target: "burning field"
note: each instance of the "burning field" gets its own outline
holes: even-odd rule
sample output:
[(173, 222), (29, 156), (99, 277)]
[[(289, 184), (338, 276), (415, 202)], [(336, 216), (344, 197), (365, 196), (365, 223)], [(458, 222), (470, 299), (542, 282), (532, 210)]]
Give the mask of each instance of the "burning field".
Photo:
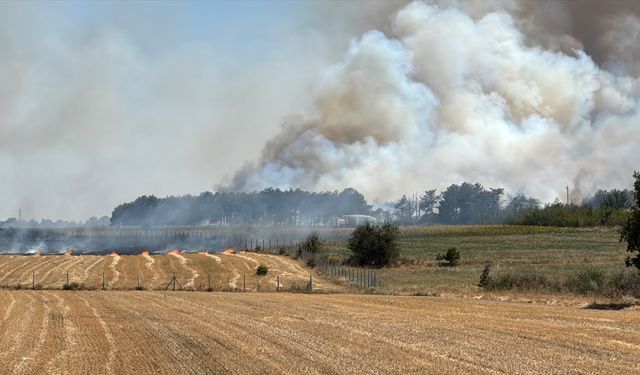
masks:
[[(314, 279), (313, 286), (314, 290), (340, 290), (340, 286), (321, 279), (313, 270), (287, 257), (264, 254), (248, 253), (228, 251), (224, 253), (210, 253), (203, 251), (196, 253), (185, 253), (178, 250), (172, 250), (164, 254), (154, 255), (145, 250), (138, 255), (121, 255), (115, 251), (105, 256), (89, 255), (73, 255), (70, 251), (63, 255), (0, 255), (0, 287), (15, 289), (39, 288), (46, 289), (62, 289), (65, 284), (76, 283), (87, 289), (165, 289), (175, 274), (176, 282), (176, 290), (184, 289), (191, 290), (238, 290), (257, 291), (284, 290), (305, 287), (310, 276)], [(266, 276), (256, 276), (256, 269), (262, 263), (270, 269)]]
[(635, 358), (640, 352), (640, 315), (635, 311), (613, 311), (581, 309), (576, 307), (419, 297), (232, 293), (127, 292), (0, 291), (0, 340), (3, 350), (0, 354), (0, 371), (18, 374), (34, 373), (103, 374), (128, 373), (311, 373), (336, 374), (355, 373), (592, 373), (606, 371), (613, 373), (637, 373), (640, 368)]

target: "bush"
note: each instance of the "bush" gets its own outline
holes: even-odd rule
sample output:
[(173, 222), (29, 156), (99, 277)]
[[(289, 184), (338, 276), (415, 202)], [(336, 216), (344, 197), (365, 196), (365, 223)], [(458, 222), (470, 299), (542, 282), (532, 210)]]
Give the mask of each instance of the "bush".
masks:
[(592, 268), (588, 268), (577, 273), (577, 274), (570, 276), (565, 280), (564, 285), (565, 289), (573, 293), (586, 294), (592, 293), (605, 292), (605, 288), (607, 283), (607, 278), (605, 272), (599, 269)]
[(314, 268), (316, 264), (315, 256), (312, 256), (307, 260), (306, 265), (311, 268)]
[(441, 253), (436, 256), (436, 260), (440, 261), (442, 266), (454, 267), (458, 265), (461, 257), (460, 253), (455, 247), (451, 247), (445, 253)]
[(316, 254), (320, 249), (323, 243), (320, 241), (318, 232), (314, 231), (309, 234), (305, 240), (298, 245), (297, 254), (298, 257), (302, 256), (305, 253)]
[(637, 271), (633, 270), (625, 270), (618, 272), (611, 275), (608, 282), (608, 287), (613, 295), (629, 295), (635, 297), (640, 297), (640, 275)]
[(491, 269), (492, 267), (490, 263), (487, 263), (484, 268), (482, 274), (481, 274), (478, 286), (482, 287), (483, 288), (487, 287), (490, 284), (491, 280)]
[(63, 286), (63, 290), (80, 290), (84, 289), (84, 284), (83, 284), (76, 282), (72, 282), (70, 283), (65, 283)]
[(348, 242), (348, 247), (352, 254), (350, 262), (359, 265), (384, 266), (396, 261), (399, 255), (399, 244), (398, 246), (399, 228), (387, 223), (383, 225), (372, 225), (368, 223), (360, 225), (354, 229)]
[(261, 276), (266, 275), (268, 272), (268, 268), (266, 265), (262, 265), (262, 264), (258, 266), (256, 270), (256, 275)]
[(484, 288), (488, 290), (509, 290), (513, 289), (524, 290), (530, 290), (553, 289), (553, 285), (544, 275), (536, 273), (527, 273), (523, 274), (513, 273), (506, 273), (496, 276), (498, 277), (489, 277), (486, 282)]

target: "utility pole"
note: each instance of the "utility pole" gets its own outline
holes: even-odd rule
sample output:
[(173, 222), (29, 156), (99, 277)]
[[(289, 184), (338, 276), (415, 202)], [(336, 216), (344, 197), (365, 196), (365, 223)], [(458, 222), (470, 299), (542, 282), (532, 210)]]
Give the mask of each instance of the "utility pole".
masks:
[(22, 212), (20, 207), (19, 209), (18, 218), (18, 219), (19, 224), (22, 220)]
[(567, 198), (566, 199), (567, 205), (569, 205), (569, 187), (567, 184), (566, 189), (566, 194)]

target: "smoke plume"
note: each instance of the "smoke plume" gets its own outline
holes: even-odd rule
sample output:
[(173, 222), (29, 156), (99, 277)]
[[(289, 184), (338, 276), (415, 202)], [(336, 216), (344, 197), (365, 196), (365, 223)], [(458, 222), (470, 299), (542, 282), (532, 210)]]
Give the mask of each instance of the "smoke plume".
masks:
[[(465, 181), (478, 181), (489, 186), (502, 186), (512, 192), (524, 192), (548, 201), (561, 196), (565, 185), (572, 185), (575, 200), (597, 188), (626, 187), (634, 168), (638, 168), (637, 150), (640, 143), (640, 117), (638, 101), (640, 95), (637, 35), (640, 31), (636, 4), (617, 1), (605, 10), (598, 2), (587, 2), (578, 10), (576, 2), (460, 2), (444, 1), (439, 4), (416, 2), (405, 5), (389, 16), (389, 22), (354, 38), (344, 56), (317, 80), (314, 109), (302, 117), (287, 120), (280, 134), (268, 142), (258, 163), (246, 165), (231, 181), (232, 189), (253, 190), (268, 186), (337, 190), (349, 185), (371, 198), (391, 199), (403, 194)], [(585, 31), (587, 22), (598, 32)]]

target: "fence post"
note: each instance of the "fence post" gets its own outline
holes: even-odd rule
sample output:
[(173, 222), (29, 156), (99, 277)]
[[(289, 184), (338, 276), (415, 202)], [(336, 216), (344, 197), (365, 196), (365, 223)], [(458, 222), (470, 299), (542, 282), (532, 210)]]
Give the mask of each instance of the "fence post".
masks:
[(106, 289), (105, 280), (105, 273), (103, 269), (102, 276), (102, 289)]
[(246, 274), (243, 274), (243, 292), (246, 292)]
[(313, 290), (313, 286), (312, 275), (309, 275), (309, 291), (311, 294)]
[(209, 291), (213, 290), (211, 288), (211, 272), (208, 272), (208, 291)]
[(277, 282), (276, 291), (279, 292), (280, 280), (280, 275), (277, 275)]
[(138, 271), (137, 273), (136, 271), (137, 285), (138, 290), (140, 287), (140, 279)]
[(67, 269), (66, 274), (66, 284), (69, 285), (69, 272)]
[(177, 290), (176, 289), (176, 274), (177, 273), (173, 272), (173, 291)]
[(36, 290), (35, 289), (35, 271), (32, 271), (32, 289)]

